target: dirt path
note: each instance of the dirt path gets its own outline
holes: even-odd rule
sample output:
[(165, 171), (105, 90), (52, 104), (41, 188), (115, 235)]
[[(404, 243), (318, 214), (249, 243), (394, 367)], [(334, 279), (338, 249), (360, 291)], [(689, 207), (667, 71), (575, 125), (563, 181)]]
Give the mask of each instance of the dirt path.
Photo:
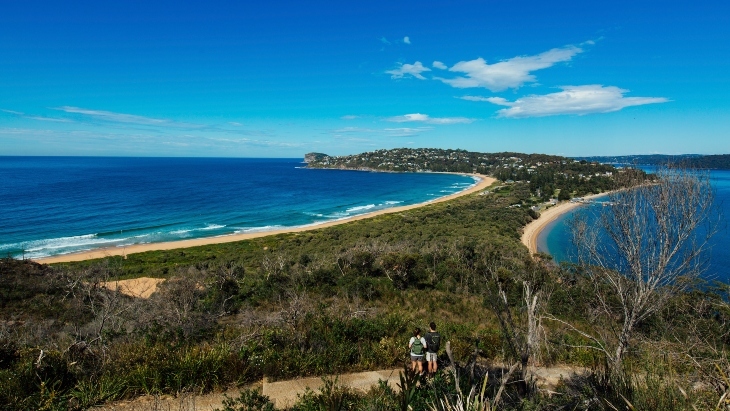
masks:
[[(263, 394), (269, 396), (275, 404), (277, 408), (289, 407), (295, 403), (298, 395), (304, 393), (307, 387), (316, 391), (322, 386), (322, 378), (309, 378), (268, 383), (264, 382), (263, 387)], [(396, 385), (399, 381), (399, 372), (403, 369), (393, 369), (340, 375), (336, 378), (339, 384), (364, 392), (377, 385), (379, 380), (387, 381), (390, 386), (396, 388)]]
[[(230, 397), (238, 397), (240, 389), (232, 389), (222, 393), (214, 393), (202, 395), (160, 396), (162, 397), (146, 396), (129, 401), (116, 402), (96, 409), (106, 411), (210, 411), (223, 408), (222, 402), (224, 393)], [(279, 409), (291, 406), (295, 403), (299, 395), (303, 394), (307, 387), (316, 391), (322, 386), (322, 379), (318, 377), (311, 377), (286, 381), (270, 382), (264, 381), (251, 387), (261, 389), (263, 394), (269, 397)], [(378, 384), (379, 380), (387, 381), (390, 386), (396, 389), (399, 382), (399, 373), (402, 369), (395, 369), (345, 374), (337, 376), (338, 383), (363, 392)], [(544, 389), (553, 390), (561, 378), (566, 378), (576, 373), (583, 373), (585, 369), (569, 366), (555, 366), (553, 367), (539, 367), (531, 369), (538, 386)]]

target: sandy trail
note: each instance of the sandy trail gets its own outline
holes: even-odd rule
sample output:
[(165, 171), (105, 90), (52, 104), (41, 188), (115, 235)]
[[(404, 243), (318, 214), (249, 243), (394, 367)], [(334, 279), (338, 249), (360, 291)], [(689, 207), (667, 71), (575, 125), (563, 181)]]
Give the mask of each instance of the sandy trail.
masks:
[[(232, 389), (222, 393), (213, 393), (202, 395), (161, 396), (163, 397), (145, 396), (127, 401), (120, 401), (94, 409), (106, 411), (196, 411), (222, 409), (223, 394), (234, 398), (238, 397), (240, 389)], [(285, 381), (270, 382), (264, 381), (249, 387), (260, 389), (264, 395), (268, 396), (278, 409), (289, 407), (295, 403), (299, 395), (303, 394), (308, 387), (316, 392), (322, 387), (322, 379), (318, 377), (311, 377)], [(397, 391), (397, 383), (399, 383), (399, 374), (403, 369), (395, 369), (345, 374), (337, 376), (338, 383), (364, 393), (378, 384), (380, 380), (387, 381), (390, 386)], [(550, 367), (535, 367), (530, 369), (537, 384), (542, 389), (553, 390), (562, 378), (568, 378), (575, 374), (585, 373), (587, 369), (564, 365)]]
[(168, 250), (193, 247), (204, 245), (227, 243), (280, 234), (302, 232), (324, 228), (390, 213), (396, 213), (450, 200), (459, 197), (483, 190), (495, 182), (494, 178), (479, 174), (458, 173), (479, 178), (475, 185), (465, 190), (427, 202), (413, 205), (389, 208), (370, 213), (354, 216), (350, 218), (308, 226), (295, 227), (278, 230), (250, 233), (234, 234), (225, 236), (146, 244), (137, 244), (124, 247), (101, 248), (82, 252), (37, 259), (36, 262), (47, 264), (80, 261), (102, 258), (112, 256), (125, 256), (131, 254), (149, 251)]
[[(537, 220), (534, 220), (524, 227), (521, 239), (522, 243), (527, 247), (531, 255), (537, 253), (537, 239), (539, 235), (546, 226), (564, 214), (585, 204), (581, 203), (564, 202), (556, 205), (542, 212)], [(583, 197), (586, 200), (590, 200), (610, 194), (608, 193), (594, 194)]]

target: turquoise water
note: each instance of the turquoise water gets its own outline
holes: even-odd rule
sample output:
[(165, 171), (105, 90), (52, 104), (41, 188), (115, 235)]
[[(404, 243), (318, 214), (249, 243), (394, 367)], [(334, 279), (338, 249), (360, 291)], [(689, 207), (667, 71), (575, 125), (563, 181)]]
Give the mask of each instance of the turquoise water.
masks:
[[(730, 233), (726, 223), (730, 213), (730, 170), (714, 170), (709, 173), (716, 192), (715, 200), (717, 208), (721, 212), (723, 219), (718, 232), (710, 239), (709, 264), (704, 275), (708, 278), (726, 281), (730, 280)], [(547, 226), (538, 237), (537, 242), (538, 251), (549, 253), (557, 261), (572, 261), (575, 255), (567, 222), (576, 211), (572, 211), (562, 216)]]
[(154, 158), (43, 157), (0, 157), (0, 256), (36, 258), (99, 248), (227, 235), (317, 224), (393, 207), (421, 203), (461, 191), (475, 184), (474, 178), (460, 175), (432, 173), (384, 173), (353, 171), (307, 169), (300, 159)]

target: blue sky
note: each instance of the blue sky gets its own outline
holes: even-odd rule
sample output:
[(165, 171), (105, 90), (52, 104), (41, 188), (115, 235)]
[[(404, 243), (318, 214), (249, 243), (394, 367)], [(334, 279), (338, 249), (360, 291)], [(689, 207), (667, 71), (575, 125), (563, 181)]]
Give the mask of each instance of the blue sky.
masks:
[(226, 156), (243, 157), (299, 157), (310, 150), (340, 155), (394, 147), (439, 147), (491, 152), (504, 151), (574, 155), (730, 153), (730, 6), (725, 2), (632, 1), (590, 2), (504, 1), (392, 2), (272, 1), (266, 2), (200, 1), (50, 2), (5, 0), (0, 11), (0, 155)]

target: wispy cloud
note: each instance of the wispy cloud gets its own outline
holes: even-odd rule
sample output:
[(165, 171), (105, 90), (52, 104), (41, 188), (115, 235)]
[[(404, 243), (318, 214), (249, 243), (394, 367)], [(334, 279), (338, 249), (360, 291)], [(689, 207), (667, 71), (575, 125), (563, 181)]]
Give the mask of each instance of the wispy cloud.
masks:
[(29, 115), (25, 113), (12, 110), (0, 109), (0, 111), (22, 118), (40, 121), (57, 122), (68, 123), (72, 122), (71, 120), (62, 118), (49, 117), (34, 115)]
[(335, 129), (331, 131), (337, 134), (357, 133), (370, 132), (377, 132), (377, 130), (373, 129), (358, 127), (344, 127), (336, 129)]
[(59, 118), (46, 117), (38, 116), (27, 116), (24, 118), (33, 119), (31, 120), (46, 121), (55, 122), (68, 123), (72, 122), (71, 120)]
[(560, 48), (555, 48), (533, 56), (519, 56), (492, 64), (488, 64), (483, 58), (467, 61), (460, 61), (448, 70), (457, 73), (464, 73), (464, 76), (452, 78), (434, 78), (456, 88), (485, 88), (494, 92), (501, 91), (511, 88), (516, 89), (526, 83), (536, 81), (535, 77), (532, 72), (550, 67), (558, 63), (570, 61), (576, 55), (584, 51), (583, 49), (575, 46), (567, 46)]
[(406, 35), (403, 39), (403, 43), (407, 44), (411, 44), (410, 38), (407, 36)]
[(531, 95), (512, 101), (499, 97), (490, 97), (486, 98), (466, 96), (473, 101), (487, 101), (494, 104), (509, 107), (497, 111), (499, 117), (514, 118), (538, 117), (569, 114), (580, 115), (614, 112), (627, 107), (668, 102), (668, 98), (658, 97), (627, 97), (623, 95), (629, 91), (612, 86), (589, 85), (582, 86), (567, 86), (561, 87), (562, 91), (543, 95)]
[(15, 115), (21, 116), (25, 114), (24, 113), (16, 111), (4, 109), (0, 109), (0, 111), (10, 114)]
[(90, 116), (105, 121), (127, 123), (146, 125), (162, 125), (171, 123), (171, 120), (152, 118), (143, 116), (121, 113), (99, 110), (84, 109), (82, 108), (70, 106), (62, 106), (53, 109), (69, 113)]
[(189, 131), (204, 131), (218, 133), (245, 134), (264, 134), (266, 133), (240, 129), (245, 125), (239, 122), (228, 122), (224, 125), (205, 124), (188, 122), (123, 113), (82, 108), (71, 106), (60, 106), (52, 109), (78, 116), (77, 120), (80, 122), (92, 123), (101, 122), (105, 126), (109, 126), (117, 128), (126, 129), (155, 130), (160, 133), (179, 132), (180, 130)]
[(124, 152), (149, 153), (159, 149), (163, 146), (171, 146), (190, 147), (202, 150), (188, 154), (202, 154), (230, 148), (243, 149), (253, 147), (299, 148), (304, 147), (306, 143), (279, 141), (268, 139), (253, 139), (237, 136), (229, 137), (224, 134), (207, 135), (194, 130), (193, 134), (177, 133), (170, 135), (161, 134), (154, 131), (130, 132), (126, 130), (122, 132), (107, 132), (99, 130), (66, 130), (23, 128), (0, 128), (0, 137), (20, 139), (26, 143), (30, 141), (38, 142), (42, 148), (46, 149), (48, 144), (63, 146), (64, 150), (72, 146), (83, 152), (92, 151), (102, 153), (109, 153), (119, 149)]
[(420, 61), (417, 61), (413, 64), (401, 64), (399, 68), (393, 70), (389, 70), (384, 73), (391, 74), (391, 79), (398, 79), (403, 78), (406, 76), (411, 76), (423, 80), (427, 79), (420, 73), (431, 71), (432, 70), (424, 66)]
[[(246, 124), (234, 121), (223, 122), (219, 124), (189, 123), (175, 120), (69, 106), (63, 106), (53, 109), (62, 119), (26, 115), (18, 111), (0, 109), (0, 118), (4, 115), (21, 116), (40, 120), (46, 124), (35, 124), (23, 129), (0, 128), (0, 145), (6, 145), (2, 148), (27, 147), (18, 153), (67, 154), (77, 153), (92, 154), (140, 154), (145, 153), (185, 155), (250, 155), (254, 153), (263, 153), (271, 149), (293, 153), (307, 144), (300, 137), (294, 141), (272, 129), (253, 129)], [(53, 125), (47, 121), (74, 121), (67, 125)]]
[(414, 128), (404, 127), (398, 128), (387, 128), (383, 130), (388, 136), (393, 137), (409, 137), (418, 135), (423, 132), (428, 131), (432, 129), (431, 127), (418, 127)]
[(381, 43), (382, 43), (386, 45), (391, 45), (391, 42), (384, 37), (384, 36), (379, 39)]
[(400, 116), (391, 117), (386, 119), (387, 121), (400, 123), (407, 122), (421, 122), (429, 124), (463, 124), (472, 123), (474, 119), (463, 117), (442, 117), (444, 118), (430, 117), (429, 115), (418, 113), (413, 113)]
[(345, 115), (340, 118), (343, 120), (353, 120), (359, 118), (359, 116), (355, 115)]
[(428, 126), (424, 126), (422, 127), (402, 127), (378, 129), (374, 128), (350, 127), (345, 127), (337, 129), (331, 131), (335, 137), (350, 136), (386, 137), (407, 137), (416, 136), (422, 133), (434, 129)]
[(448, 68), (443, 62), (439, 61), (435, 61), (432, 63), (432, 67), (439, 69), (444, 70)]

